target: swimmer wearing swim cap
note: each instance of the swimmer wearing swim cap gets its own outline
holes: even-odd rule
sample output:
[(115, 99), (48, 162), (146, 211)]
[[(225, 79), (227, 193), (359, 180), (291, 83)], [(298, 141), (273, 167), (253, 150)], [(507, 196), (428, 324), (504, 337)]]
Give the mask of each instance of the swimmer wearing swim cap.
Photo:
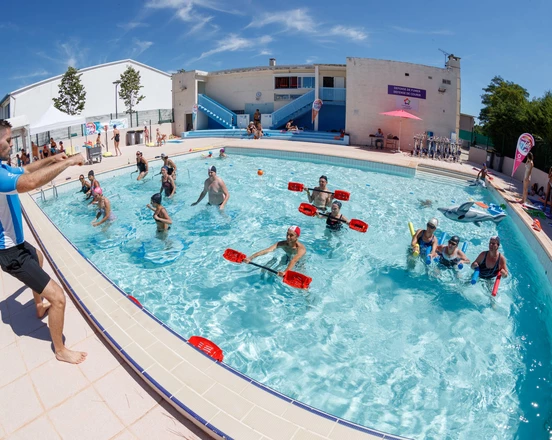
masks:
[[(98, 205), (98, 211), (95, 219), (92, 223), (92, 226), (96, 227), (109, 221), (110, 223), (116, 219), (116, 218), (112, 212), (110, 200), (104, 196), (101, 188), (99, 186), (93, 190), (95, 199)], [(103, 217), (100, 221), (99, 219), (103, 214)]]
[(283, 277), (286, 271), (293, 269), (297, 263), (306, 253), (306, 249), (304, 245), (298, 241), (301, 231), (300, 226), (289, 226), (286, 235), (286, 240), (280, 241), (271, 246), (270, 247), (255, 253), (250, 257), (243, 259), (246, 264), (258, 257), (274, 251), (278, 249), (284, 250), (289, 260), (287, 267), (284, 271), (278, 271), (279, 276)]
[(157, 232), (164, 232), (169, 230), (172, 224), (172, 220), (168, 214), (166, 210), (162, 205), (162, 197), (161, 193), (157, 193), (151, 196), (151, 204), (147, 204), (146, 207), (151, 210), (154, 211), (153, 218), (156, 222), (157, 228)]
[(209, 197), (208, 206), (219, 206), (220, 211), (224, 209), (230, 197), (228, 190), (223, 180), (217, 176), (217, 171), (215, 166), (210, 166), (208, 169), (208, 173), (209, 177), (205, 180), (203, 189), (197, 201), (190, 206), (196, 206), (208, 193)]
[(419, 250), (422, 255), (426, 255), (432, 258), (437, 257), (437, 248), (438, 242), (434, 234), (439, 223), (438, 219), (432, 217), (427, 223), (426, 229), (418, 229), (412, 238), (411, 244), (413, 250)]
[(327, 188), (328, 178), (323, 174), (319, 179), (319, 186), (314, 188), (311, 195), (309, 187), (304, 189), (307, 193), (308, 198), (309, 202), (315, 206), (319, 209), (323, 211), (327, 210), (330, 206), (333, 198), (333, 193), (325, 192), (329, 190)]
[(227, 156), (225, 152), (225, 148), (221, 148), (223, 149), (220, 149), (219, 154), (219, 158), (226, 158)]

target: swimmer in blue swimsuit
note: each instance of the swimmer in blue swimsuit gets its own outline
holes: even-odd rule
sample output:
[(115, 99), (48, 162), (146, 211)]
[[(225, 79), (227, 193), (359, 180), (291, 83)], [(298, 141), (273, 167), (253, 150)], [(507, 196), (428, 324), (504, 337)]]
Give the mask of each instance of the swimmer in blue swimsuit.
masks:
[(474, 269), (479, 268), (479, 277), (483, 279), (490, 279), (495, 278), (499, 273), (503, 277), (507, 277), (509, 273), (507, 267), (507, 263), (505, 257), (497, 251), (500, 245), (500, 238), (496, 236), (490, 238), (489, 245), (489, 251), (481, 252), (480, 254), (471, 266)]
[(459, 237), (455, 235), (448, 240), (448, 245), (437, 245), (437, 252), (440, 256), (439, 263), (444, 266), (449, 267), (454, 267), (460, 263), (469, 264), (470, 260), (466, 256), (458, 247), (460, 241)]
[(172, 221), (165, 208), (161, 205), (162, 199), (161, 193), (156, 193), (151, 198), (151, 204), (146, 205), (147, 208), (154, 211), (153, 218), (156, 222), (157, 226), (157, 232), (163, 232), (168, 231), (171, 227)]
[(412, 238), (411, 244), (413, 249), (419, 245), (420, 251), (420, 255), (429, 256), (434, 259), (437, 255), (437, 241), (434, 235), (435, 231), (438, 226), (439, 222), (436, 218), (433, 218), (428, 221), (426, 230), (418, 229), (415, 234)]

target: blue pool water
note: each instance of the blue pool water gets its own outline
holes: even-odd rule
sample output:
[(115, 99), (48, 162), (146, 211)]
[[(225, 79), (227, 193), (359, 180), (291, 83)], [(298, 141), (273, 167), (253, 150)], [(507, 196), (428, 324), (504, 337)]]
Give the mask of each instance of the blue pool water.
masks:
[[(174, 222), (167, 237), (157, 237), (151, 211), (145, 208), (152, 194), (160, 189), (159, 175), (137, 183), (129, 172), (120, 177), (97, 176), (110, 199), (117, 219), (107, 230), (90, 226), (95, 210), (82, 202), (82, 195), (69, 192), (52, 201), (40, 203), (47, 214), (79, 249), (117, 284), (185, 338), (197, 334), (211, 339), (225, 351), (225, 362), (253, 378), (289, 396), (346, 419), (392, 433), (417, 438), (484, 439), (548, 439), (551, 420), (551, 343), (545, 320), (550, 320), (550, 286), (534, 255), (509, 217), (498, 225), (483, 222), (482, 227), (448, 220), (435, 209), (470, 199), (495, 202), (486, 190), (435, 177), (411, 178), (322, 164), (230, 154), (229, 159), (179, 159), (176, 197), (164, 203)], [(499, 233), (512, 275), (502, 281), (496, 302), (491, 300), (489, 284), (470, 285), (471, 269), (455, 272), (426, 266), (420, 261), (410, 268), (406, 254), (410, 239), (407, 221), (421, 228), (433, 215), (440, 220), (437, 237), (444, 231), (469, 242), (468, 257), (473, 260), (487, 247), (489, 236)], [(285, 238), (286, 228), (293, 224), (301, 225), (307, 256), (296, 269), (314, 279), (308, 292), (292, 289), (273, 276), (251, 266), (231, 264), (221, 257), (227, 247), (249, 254)], [(304, 216), (296, 209), (307, 196), (287, 191), (288, 180), (315, 185), (321, 173), (328, 176), (330, 188), (351, 191), (351, 200), (343, 204), (342, 212), (346, 217), (364, 219), (370, 226), (366, 235), (351, 231), (329, 234), (322, 220)], [(215, 165), (232, 195), (224, 214), (204, 203), (191, 207), (201, 191), (208, 165)], [(282, 253), (261, 256), (256, 262), (279, 264)], [(432, 208), (422, 207), (419, 200), (432, 200)], [(151, 169), (158, 173), (160, 162), (152, 162)]]

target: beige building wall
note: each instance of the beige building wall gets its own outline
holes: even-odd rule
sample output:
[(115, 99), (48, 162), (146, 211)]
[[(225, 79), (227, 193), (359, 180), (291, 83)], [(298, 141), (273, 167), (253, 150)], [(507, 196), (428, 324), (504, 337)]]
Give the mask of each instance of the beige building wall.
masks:
[[(369, 135), (375, 133), (379, 127), (386, 134), (399, 135), (399, 125), (402, 119), (401, 142), (401, 149), (406, 150), (413, 144), (413, 135), (427, 131), (433, 131), (435, 135), (448, 137), (459, 129), (459, 115), (460, 97), (459, 78), (460, 72), (459, 61), (447, 69), (401, 62), (347, 57), (347, 91), (346, 132), (350, 134), (352, 144), (361, 145), (370, 145)], [(388, 85), (393, 85), (426, 90), (426, 99), (410, 98), (417, 101), (418, 109), (408, 111), (421, 118), (422, 121), (385, 116), (378, 113), (397, 110), (397, 95), (388, 94)], [(448, 80), (452, 84), (444, 84), (442, 80)]]
[(173, 134), (180, 136), (182, 132), (186, 131), (186, 122), (191, 117), (186, 115), (191, 115), (193, 106), (197, 103), (198, 81), (205, 77), (196, 71), (190, 71), (172, 75), (172, 90), (174, 114)]
[[(277, 69), (241, 71), (229, 73), (216, 73), (208, 75), (205, 91), (206, 95), (214, 99), (222, 104), (230, 110), (244, 110), (245, 104), (266, 103), (274, 103), (274, 111), (287, 104), (292, 101), (287, 100), (283, 101), (274, 101), (274, 93), (284, 93), (303, 94), (313, 89), (275, 89), (275, 76), (314, 76), (314, 68), (310, 69)], [(256, 100), (257, 92), (261, 92), (260, 98)]]

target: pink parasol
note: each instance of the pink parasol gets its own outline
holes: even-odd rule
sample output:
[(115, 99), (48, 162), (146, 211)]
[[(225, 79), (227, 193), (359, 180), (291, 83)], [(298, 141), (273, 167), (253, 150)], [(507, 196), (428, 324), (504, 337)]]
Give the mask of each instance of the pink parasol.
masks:
[(400, 141), (401, 137), (402, 121), (403, 118), (406, 119), (422, 120), (422, 119), (416, 116), (401, 109), (402, 110), (396, 110), (387, 112), (379, 113), (382, 115), (397, 117), (401, 118), (400, 122), (399, 135), (399, 139), (398, 148), (397, 152), (400, 152)]

